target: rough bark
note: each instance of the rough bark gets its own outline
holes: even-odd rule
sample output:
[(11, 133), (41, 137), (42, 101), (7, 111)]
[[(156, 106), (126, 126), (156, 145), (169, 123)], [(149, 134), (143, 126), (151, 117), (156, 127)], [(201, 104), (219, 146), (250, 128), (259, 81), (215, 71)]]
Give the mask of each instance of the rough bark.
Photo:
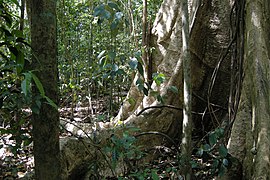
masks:
[(270, 3), (266, 0), (256, 0), (258, 1), (246, 0), (246, 29), (245, 38), (246, 42), (245, 49), (245, 76), (241, 100), (240, 108), (238, 112), (236, 121), (234, 125), (229, 145), (230, 153), (239, 158), (243, 164), (244, 179), (270, 179), (270, 150), (269, 146), (270, 142), (269, 125), (270, 114), (269, 109), (269, 100), (270, 96), (269, 91), (269, 57), (270, 49), (269, 45), (270, 37), (269, 31), (270, 21), (269, 17), (270, 13)]
[[(57, 65), (56, 24), (56, 1), (50, 0), (33, 0), (29, 3), (31, 6), (31, 45), (33, 49), (33, 56), (31, 66), (31, 68), (41, 82), (44, 88), (46, 96), (47, 96), (56, 103), (58, 100), (58, 88)], [(36, 179), (42, 180), (49, 179), (56, 180), (60, 179), (60, 160), (59, 137), (59, 117), (58, 110), (51, 106), (42, 99), (43, 102), (40, 109), (40, 113), (38, 114), (33, 113), (32, 123), (33, 127), (34, 154), (35, 162), (35, 171)], [(33, 103), (38, 99), (34, 99), (39, 93), (36, 87), (35, 97), (33, 95)]]

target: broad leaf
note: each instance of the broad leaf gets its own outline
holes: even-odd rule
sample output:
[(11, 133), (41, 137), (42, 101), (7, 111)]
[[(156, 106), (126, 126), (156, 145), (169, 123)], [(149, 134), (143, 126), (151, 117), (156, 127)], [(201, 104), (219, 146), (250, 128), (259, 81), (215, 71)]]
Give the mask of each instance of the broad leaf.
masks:
[(42, 84), (38, 78), (35, 74), (31, 73), (31, 75), (34, 81), (36, 86), (38, 89), (41, 96), (44, 97), (45, 96), (45, 92)]
[(113, 72), (117, 72), (119, 68), (116, 64), (113, 64), (112, 66), (112, 70)]
[(114, 60), (116, 56), (116, 53), (114, 51), (110, 51), (109, 50), (108, 55), (111, 60)]
[(110, 29), (113, 30), (117, 29), (119, 22), (116, 20), (114, 20), (111, 24)]
[(228, 153), (228, 149), (222, 144), (219, 148), (219, 155), (224, 158), (225, 157), (226, 157)]
[(120, 10), (117, 4), (113, 2), (108, 2), (108, 6), (118, 11)]
[(24, 59), (24, 54), (20, 51), (18, 51), (18, 53), (16, 57), (16, 65), (17, 63), (16, 68), (17, 72), (19, 75), (22, 71), (24, 67), (25, 62)]
[(208, 144), (204, 144), (203, 147), (204, 151), (208, 152), (209, 150), (210, 152), (211, 146)]
[(178, 88), (175, 86), (170, 86), (168, 89), (174, 93), (177, 94), (178, 92)]
[(115, 14), (115, 18), (118, 20), (121, 20), (122, 16), (123, 18), (123, 13), (121, 12), (116, 12)]
[(55, 108), (57, 111), (58, 109), (58, 107), (49, 97), (45, 96), (46, 101), (47, 99), (48, 104)]
[(151, 173), (152, 179), (155, 180), (159, 180), (160, 179), (157, 173), (157, 170), (152, 170)]
[(94, 13), (92, 14), (96, 17), (101, 15), (99, 14), (103, 14), (101, 13), (105, 10), (105, 6), (106, 5), (102, 4), (98, 6), (94, 9)]
[(210, 132), (209, 138), (209, 142), (211, 146), (212, 146), (217, 143), (217, 137), (216, 133), (212, 132), (211, 134)]
[(225, 157), (222, 161), (223, 164), (226, 168), (229, 164), (229, 162)]
[(138, 60), (135, 58), (130, 58), (129, 65), (129, 67), (133, 70), (135, 70), (137, 68), (138, 64)]
[(139, 62), (138, 61), (138, 65), (137, 68), (139, 72), (142, 76), (144, 76), (144, 72), (142, 64)]
[(31, 86), (31, 80), (32, 78), (31, 73), (23, 73), (24, 75), (24, 79), (21, 84), (21, 87), (23, 92), (26, 97), (28, 96), (30, 91), (31, 91), (30, 87), (31, 88), (30, 84)]

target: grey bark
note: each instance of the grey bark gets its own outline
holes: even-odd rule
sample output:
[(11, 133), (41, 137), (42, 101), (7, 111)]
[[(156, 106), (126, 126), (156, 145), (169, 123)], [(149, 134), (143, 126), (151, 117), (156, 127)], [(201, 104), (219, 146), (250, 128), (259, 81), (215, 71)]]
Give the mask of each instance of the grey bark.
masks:
[(270, 150), (269, 146), (270, 142), (269, 123), (270, 116), (269, 105), (269, 100), (270, 96), (269, 91), (270, 86), (269, 85), (269, 55), (270, 51), (269, 44), (270, 38), (269, 33), (270, 21), (269, 17), (270, 13), (270, 5), (268, 0), (258, 0), (256, 1), (246, 0), (246, 29), (245, 38), (246, 42), (245, 49), (245, 76), (240, 107), (235, 124), (234, 125), (229, 146), (230, 152), (235, 156), (239, 158), (243, 164), (244, 179), (270, 179), (270, 164), (269, 160), (270, 156)]
[(189, 37), (190, 33), (189, 28), (189, 20), (188, 5), (187, 0), (183, 0), (181, 5), (182, 25), (182, 50), (183, 56), (181, 57), (183, 62), (183, 79), (184, 83), (183, 90), (183, 115), (182, 136), (182, 144), (181, 148), (182, 158), (184, 158), (184, 161), (182, 171), (185, 178), (185, 179), (190, 180), (191, 178), (191, 167), (190, 163), (192, 150), (192, 121), (191, 110), (192, 104), (191, 100), (192, 94), (191, 85), (192, 87), (191, 80), (191, 59), (189, 49)]
[[(30, 2), (31, 24), (31, 45), (33, 49), (33, 52), (31, 68), (43, 85), (46, 95), (52, 100), (57, 103), (58, 99), (58, 81), (57, 62), (56, 25), (56, 1), (50, 0), (33, 0)], [(32, 123), (33, 127), (34, 154), (35, 164), (35, 173), (36, 179), (43, 180), (56, 180), (60, 179), (60, 168), (61, 170), (60, 161), (59, 134), (59, 117), (58, 110), (51, 106), (42, 99), (42, 103), (39, 114), (33, 113)], [(37, 87), (33, 99), (34, 104), (36, 100), (35, 96), (39, 94)]]

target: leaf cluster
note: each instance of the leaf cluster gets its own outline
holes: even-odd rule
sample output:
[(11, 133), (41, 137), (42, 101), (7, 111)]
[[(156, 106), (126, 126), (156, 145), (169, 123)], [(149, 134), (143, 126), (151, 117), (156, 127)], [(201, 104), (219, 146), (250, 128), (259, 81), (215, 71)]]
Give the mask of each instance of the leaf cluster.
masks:
[(219, 176), (223, 176), (230, 163), (229, 160), (230, 154), (229, 156), (228, 150), (224, 144), (223, 142), (224, 134), (224, 129), (222, 128), (216, 128), (216, 129), (208, 134), (208, 143), (203, 144), (199, 149), (198, 147), (197, 156), (198, 156), (202, 158), (203, 162), (207, 162), (211, 164), (211, 174), (215, 175), (216, 174)]

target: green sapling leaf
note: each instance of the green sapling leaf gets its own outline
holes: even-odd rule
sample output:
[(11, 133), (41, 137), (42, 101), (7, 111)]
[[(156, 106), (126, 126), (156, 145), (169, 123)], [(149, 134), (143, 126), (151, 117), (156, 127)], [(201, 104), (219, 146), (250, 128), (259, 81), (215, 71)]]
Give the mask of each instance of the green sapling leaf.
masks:
[(34, 81), (36, 86), (38, 89), (41, 96), (44, 97), (45, 96), (45, 92), (42, 84), (38, 78), (35, 74), (31, 73), (31, 75)]

